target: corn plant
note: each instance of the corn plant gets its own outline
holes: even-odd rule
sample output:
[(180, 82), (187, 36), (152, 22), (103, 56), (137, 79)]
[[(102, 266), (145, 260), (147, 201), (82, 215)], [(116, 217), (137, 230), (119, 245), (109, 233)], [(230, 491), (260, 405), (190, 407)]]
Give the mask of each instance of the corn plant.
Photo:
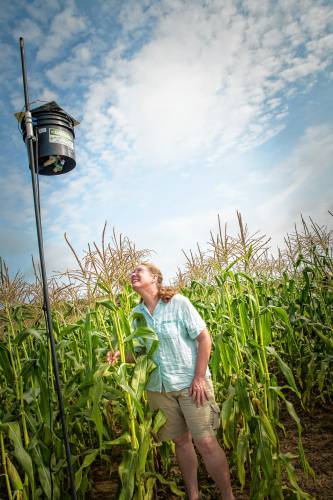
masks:
[[(165, 480), (163, 476), (155, 467), (157, 450), (159, 443), (156, 436), (165, 419), (162, 414), (151, 415), (143, 392), (146, 380), (155, 366), (150, 357), (157, 344), (156, 334), (138, 321), (138, 326), (134, 328), (130, 312), (133, 305), (133, 294), (126, 290), (117, 297), (117, 303), (108, 298), (100, 300), (74, 323), (66, 324), (62, 322), (64, 311), (55, 311), (53, 318), (63, 395), (78, 494), (79, 498), (84, 498), (89, 487), (89, 469), (97, 458), (109, 463), (112, 459), (112, 447), (121, 445), (124, 450), (119, 469), (120, 484), (119, 498), (135, 498), (148, 500), (152, 498), (156, 480), (164, 484), (181, 497), (182, 493), (173, 481)], [(0, 374), (2, 385), (0, 422), (2, 462), (8, 498), (69, 498), (66, 474), (66, 466), (47, 338), (45, 330), (41, 328), (24, 329), (24, 314), (14, 316), (10, 312), (0, 348), (1, 366)], [(136, 364), (126, 364), (125, 351), (134, 353), (138, 337), (151, 341), (153, 346), (151, 350), (136, 357)], [(118, 367), (105, 364), (105, 350), (119, 348), (122, 357)]]
[[(286, 249), (275, 258), (268, 257), (267, 238), (250, 233), (238, 213), (239, 231), (238, 237), (230, 237), (220, 223), (217, 236), (211, 233), (210, 248), (205, 252), (199, 248), (188, 255), (185, 270), (179, 274), (179, 285), (204, 317), (213, 338), (213, 349), (210, 365), (216, 393), (221, 406), (220, 437), (231, 453), (233, 468), (242, 487), (250, 483), (250, 499), (310, 498), (298, 485), (293, 463), (298, 459), (306, 474), (314, 475), (302, 445), (302, 426), (294, 406), (295, 401), (308, 410), (318, 402), (332, 400), (333, 331), (332, 233), (311, 222), (310, 228), (303, 220), (303, 229), (286, 238)], [(105, 244), (105, 227), (101, 246), (91, 245), (81, 260), (67, 239), (77, 260), (78, 268), (50, 280), (54, 328), (63, 394), (78, 497), (85, 498), (91, 486), (91, 471), (96, 461), (110, 466), (117, 461), (119, 480), (118, 498), (148, 500), (156, 497), (156, 488), (162, 486), (181, 498), (184, 494), (175, 482), (168, 476), (173, 453), (172, 444), (159, 442), (157, 434), (165, 419), (161, 413), (153, 414), (149, 411), (144, 389), (147, 378), (154, 368), (152, 355), (158, 344), (156, 333), (147, 327), (142, 316), (130, 314), (138, 299), (128, 286), (128, 272), (148, 251), (138, 251), (129, 240), (113, 233), (113, 244)], [(5, 265), (1, 260), (0, 319), (0, 423), (1, 473), (0, 494), (10, 499), (69, 498), (65, 458), (48, 341), (41, 304), (41, 290), (37, 267), (35, 284), (27, 284), (18, 273), (12, 280)], [(281, 412), (283, 405), (293, 422), (298, 438), (298, 456), (281, 449), (279, 437), (284, 430)], [(106, 351), (120, 350), (120, 361), (113, 365), (106, 364)], [(135, 363), (126, 363), (127, 353), (132, 353)], [(120, 464), (115, 449), (122, 449)]]

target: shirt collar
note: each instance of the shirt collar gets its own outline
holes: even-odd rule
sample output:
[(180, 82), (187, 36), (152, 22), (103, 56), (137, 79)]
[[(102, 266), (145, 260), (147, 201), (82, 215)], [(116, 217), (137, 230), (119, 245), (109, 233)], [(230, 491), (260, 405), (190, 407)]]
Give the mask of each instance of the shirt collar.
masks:
[(153, 312), (153, 314), (150, 313), (147, 307), (144, 302), (141, 302), (140, 305), (141, 310), (146, 312), (148, 315), (152, 317), (156, 313), (160, 306), (162, 302), (163, 302), (161, 298), (160, 298), (157, 303)]

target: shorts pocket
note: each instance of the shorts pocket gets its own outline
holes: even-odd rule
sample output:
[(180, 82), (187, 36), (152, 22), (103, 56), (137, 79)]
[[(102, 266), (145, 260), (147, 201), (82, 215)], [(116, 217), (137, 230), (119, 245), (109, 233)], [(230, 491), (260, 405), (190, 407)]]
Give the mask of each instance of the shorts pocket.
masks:
[(215, 431), (219, 428), (220, 422), (220, 410), (218, 406), (215, 402), (210, 402), (210, 410), (211, 426), (214, 431)]

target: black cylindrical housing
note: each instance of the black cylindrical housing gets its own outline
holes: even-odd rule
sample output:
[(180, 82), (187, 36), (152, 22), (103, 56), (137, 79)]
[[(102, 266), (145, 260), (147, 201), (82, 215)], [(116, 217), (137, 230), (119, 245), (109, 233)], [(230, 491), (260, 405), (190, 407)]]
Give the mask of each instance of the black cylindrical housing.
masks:
[[(70, 116), (55, 103), (48, 103), (48, 104), (35, 109), (31, 111), (35, 136), (38, 142), (38, 172), (42, 175), (58, 175), (72, 170), (76, 166), (74, 143), (75, 136), (74, 131), (74, 119)], [(26, 138), (26, 131), (25, 122), (23, 118), (21, 125), (24, 141)]]

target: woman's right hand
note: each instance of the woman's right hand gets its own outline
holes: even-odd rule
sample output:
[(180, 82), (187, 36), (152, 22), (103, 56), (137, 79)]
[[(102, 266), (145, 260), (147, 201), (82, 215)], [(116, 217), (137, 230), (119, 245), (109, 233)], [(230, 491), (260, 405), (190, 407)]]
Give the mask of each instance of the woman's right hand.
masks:
[(108, 351), (107, 356), (107, 362), (112, 365), (116, 363), (120, 356), (120, 351), (118, 350), (114, 351)]

